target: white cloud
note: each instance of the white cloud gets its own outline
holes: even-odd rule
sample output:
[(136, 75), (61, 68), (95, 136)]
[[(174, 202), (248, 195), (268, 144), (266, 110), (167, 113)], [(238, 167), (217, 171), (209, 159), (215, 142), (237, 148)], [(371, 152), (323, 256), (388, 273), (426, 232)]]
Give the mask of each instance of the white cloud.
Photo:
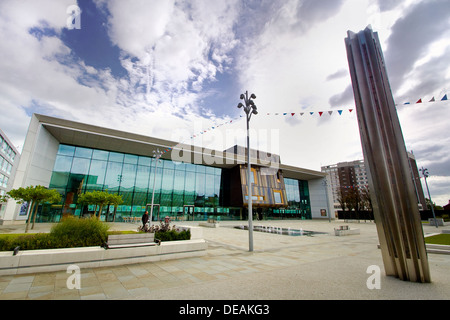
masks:
[[(225, 100), (238, 102), (239, 94), (247, 89), (257, 95), (256, 103), (261, 114), (252, 118), (251, 126), (255, 131), (253, 144), (263, 146), (270, 140), (270, 129), (279, 135), (278, 150), (284, 163), (319, 170), (321, 165), (358, 159), (362, 156), (355, 114), (298, 117), (300, 111), (324, 111), (350, 108), (354, 106), (344, 40), (348, 30), (358, 31), (370, 24), (379, 33), (387, 61), (395, 99), (417, 99), (427, 94), (441, 97), (449, 87), (448, 11), (435, 9), (448, 7), (447, 2), (411, 0), (390, 2), (370, 0), (322, 1), (303, 0), (149, 1), (96, 0), (95, 4), (107, 14), (106, 25), (111, 42), (120, 49), (120, 62), (128, 74), (120, 78), (107, 69), (96, 69), (80, 59), (59, 38), (67, 20), (66, 8), (77, 1), (47, 0), (12, 1), (0, 1), (0, 126), (16, 144), (21, 144), (27, 128), (30, 112), (40, 112), (75, 120), (174, 140), (230, 119), (238, 113), (234, 105), (229, 106), (229, 116), (222, 119), (216, 115), (216, 106), (226, 110)], [(399, 112), (408, 150), (414, 149), (419, 166), (423, 163), (440, 180), (438, 199), (450, 198), (445, 188), (449, 160), (445, 153), (448, 108), (423, 105)], [(246, 126), (242, 119), (194, 142), (209, 147), (228, 148), (227, 130), (239, 132)], [(239, 88), (240, 92), (223, 91), (220, 74), (232, 77), (233, 89)], [(220, 92), (224, 99), (210, 105), (204, 103), (212, 92)], [(297, 112), (295, 117), (265, 117), (266, 112)], [(431, 13), (439, 13), (439, 22)], [(428, 22), (422, 28), (421, 19)], [(245, 145), (242, 136), (237, 141)], [(441, 31), (429, 35), (434, 30)]]

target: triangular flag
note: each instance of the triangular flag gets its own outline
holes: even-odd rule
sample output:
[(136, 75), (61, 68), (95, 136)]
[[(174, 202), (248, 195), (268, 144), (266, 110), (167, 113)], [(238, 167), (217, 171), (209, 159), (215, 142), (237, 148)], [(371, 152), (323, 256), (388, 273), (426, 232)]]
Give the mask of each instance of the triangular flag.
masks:
[(324, 112), (319, 112), (320, 117), (323, 113)]
[(267, 113), (267, 115), (270, 115), (270, 113)]
[(408, 102), (404, 103), (404, 105), (409, 105), (410, 103), (411, 102)]
[(328, 111), (329, 115), (331, 116), (333, 112), (334, 111)]
[(415, 103), (422, 103), (422, 100), (420, 99)]
[(291, 113), (292, 116), (296, 115), (294, 114), (296, 113)]
[(445, 94), (443, 98), (442, 97), (441, 101), (448, 100), (447, 98), (447, 94)]
[(339, 115), (341, 115), (343, 110), (338, 110)]
[(278, 115), (278, 113), (275, 113), (275, 115)]
[(287, 115), (287, 113), (283, 113), (283, 115)]
[(435, 100), (434, 95), (431, 100), (428, 102), (434, 102)]
[(314, 112), (310, 112), (310, 115), (313, 115)]
[(349, 109), (350, 114), (353, 110), (354, 109)]
[(303, 112), (301, 112), (300, 115), (301, 116), (305, 113)]

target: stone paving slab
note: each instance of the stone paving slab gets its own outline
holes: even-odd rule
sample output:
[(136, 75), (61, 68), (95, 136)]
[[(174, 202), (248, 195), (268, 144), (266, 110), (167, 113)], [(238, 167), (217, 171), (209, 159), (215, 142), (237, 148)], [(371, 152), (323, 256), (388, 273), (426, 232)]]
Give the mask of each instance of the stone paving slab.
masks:
[[(67, 289), (67, 280), (70, 275), (65, 271), (0, 277), (0, 300), (170, 300), (244, 300), (353, 299), (434, 299), (441, 300), (450, 298), (450, 255), (428, 254), (432, 280), (431, 284), (410, 283), (385, 275), (380, 251), (377, 247), (378, 241), (375, 224), (371, 222), (364, 223), (336, 221), (298, 220), (282, 220), (278, 221), (254, 221), (254, 225), (261, 225), (319, 231), (325, 233), (314, 236), (292, 236), (254, 232), (254, 252), (248, 252), (248, 231), (232, 228), (245, 222), (221, 222), (219, 228), (203, 228), (203, 234), (208, 243), (207, 255), (201, 257), (110, 267), (81, 269), (81, 289)], [(366, 269), (373, 264), (381, 268), (380, 289), (368, 289), (366, 283), (369, 276)], [(340, 225), (348, 225), (361, 230), (360, 235), (355, 235), (336, 237), (333, 229)], [(122, 230), (135, 230), (137, 225), (121, 223), (111, 224), (111, 229)], [(423, 226), (425, 234), (436, 233), (436, 227)], [(42, 233), (51, 226), (43, 224), (37, 227)], [(182, 222), (186, 224), (198, 225), (198, 222)]]

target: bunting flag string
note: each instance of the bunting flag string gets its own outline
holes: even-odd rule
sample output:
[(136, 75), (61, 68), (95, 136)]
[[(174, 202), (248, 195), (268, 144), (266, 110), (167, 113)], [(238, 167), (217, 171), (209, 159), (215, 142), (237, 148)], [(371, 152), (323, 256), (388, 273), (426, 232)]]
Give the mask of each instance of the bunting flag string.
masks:
[(355, 109), (349, 109), (343, 110), (345, 109), (341, 109), (339, 110), (320, 111), (300, 112), (294, 112), (274, 113), (268, 113), (265, 115), (270, 116), (275, 116), (279, 115), (288, 116), (295, 116), (296, 114), (300, 116), (302, 116), (308, 113), (312, 116), (317, 113), (321, 118), (324, 113), (328, 113), (330, 116), (336, 111), (340, 116), (344, 111), (348, 111), (350, 114)]
[[(442, 101), (447, 101), (448, 99), (447, 94), (443, 94), (445, 95), (439, 100)], [(416, 103), (414, 104), (423, 103), (422, 98), (421, 98), (415, 102)], [(436, 102), (434, 95), (428, 102)], [(403, 105), (409, 105), (412, 103), (408, 102), (404, 102), (406, 103), (403, 103)]]
[[(341, 116), (343, 113), (348, 111), (351, 114), (354, 110), (354, 108), (350, 108), (346, 109), (342, 109), (323, 111), (313, 111), (291, 112), (283, 112), (267, 113), (266, 116), (278, 116), (280, 115), (285, 116), (289, 116), (294, 117), (292, 116), (298, 115), (301, 117), (308, 114), (311, 116), (318, 114), (321, 118), (324, 114), (328, 113), (329, 116), (332, 116), (333, 113), (337, 112), (337, 114)], [(234, 123), (238, 120), (244, 116), (240, 114), (240, 116), (219, 124), (216, 124), (210, 127), (190, 136), (190, 139), (185, 139), (185, 141), (179, 143), (184, 143), (195, 138), (207, 133), (208, 132), (225, 125)], [(440, 100), (436, 100), (434, 96), (427, 102), (449, 101), (446, 93)], [(162, 150), (162, 155), (174, 149), (170, 147)], [(422, 97), (415, 102), (415, 104), (423, 103)], [(402, 105), (411, 105), (411, 102), (406, 102)], [(398, 106), (398, 104), (395, 105)]]
[[(344, 111), (348, 111), (350, 113), (355, 109), (353, 108), (351, 109), (341, 109), (337, 110), (321, 111), (298, 112), (283, 112), (267, 113), (266, 115), (270, 116), (274, 116), (281, 115), (286, 116), (288, 115), (293, 116), (297, 115), (302, 116), (308, 113), (312, 116), (312, 115), (317, 114), (321, 117), (326, 113), (327, 113), (331, 116), (333, 113), (337, 111), (337, 113), (341, 116)], [(427, 102), (448, 101), (448, 98), (446, 93), (440, 100), (436, 100), (434, 96)], [(421, 97), (420, 99), (415, 102), (415, 104), (423, 103), (423, 101)], [(406, 102), (402, 105), (410, 105), (413, 103), (407, 102)], [(396, 106), (400, 106), (397, 103)]]

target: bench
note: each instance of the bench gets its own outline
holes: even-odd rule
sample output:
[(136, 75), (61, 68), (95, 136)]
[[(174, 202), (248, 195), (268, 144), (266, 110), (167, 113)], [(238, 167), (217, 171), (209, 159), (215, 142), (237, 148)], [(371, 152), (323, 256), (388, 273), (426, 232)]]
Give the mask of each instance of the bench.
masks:
[(219, 227), (219, 223), (216, 219), (212, 218), (208, 218), (207, 221), (200, 222), (199, 225), (199, 226), (208, 227), (217, 228)]
[(444, 220), (442, 218), (438, 218), (434, 219), (435, 218), (430, 218), (428, 219), (430, 226), (436, 226), (436, 222), (438, 226), (444, 226)]
[(108, 249), (124, 248), (133, 247), (149, 246), (160, 245), (161, 241), (155, 238), (155, 233), (139, 233), (137, 234), (127, 234), (113, 235), (109, 235), (105, 248)]
[(352, 229), (347, 225), (343, 225), (345, 226), (339, 226), (339, 227), (334, 229), (336, 237), (337, 236), (356, 235), (358, 235), (360, 234), (360, 229)]

